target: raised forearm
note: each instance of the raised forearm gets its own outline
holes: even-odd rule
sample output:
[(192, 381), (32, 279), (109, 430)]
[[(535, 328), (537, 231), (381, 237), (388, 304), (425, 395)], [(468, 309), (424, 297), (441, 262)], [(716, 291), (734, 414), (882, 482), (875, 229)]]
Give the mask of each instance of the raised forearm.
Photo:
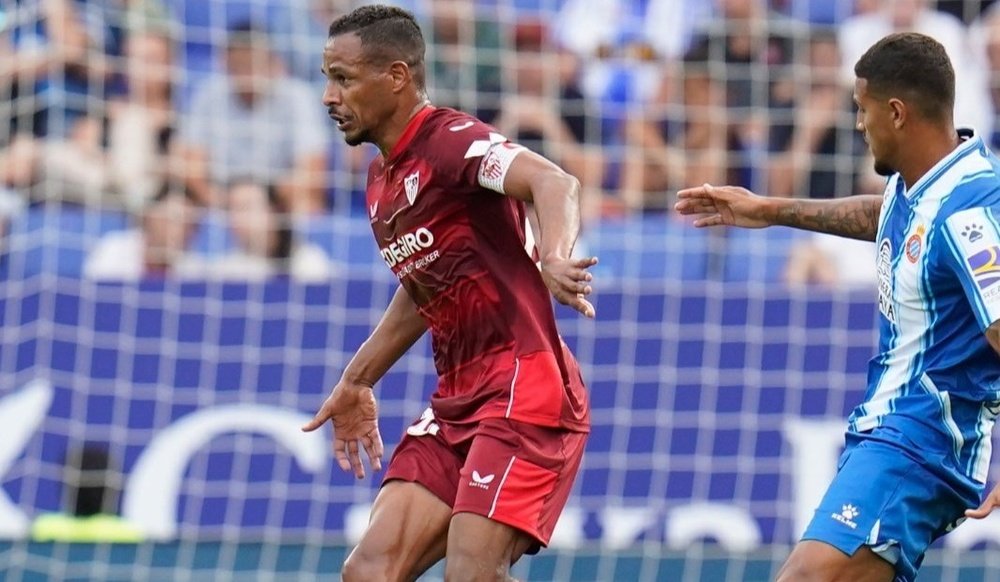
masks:
[(538, 174), (531, 184), (532, 197), (539, 225), (538, 248), (543, 262), (549, 258), (569, 258), (578, 236), (580, 227), (580, 183), (575, 177), (563, 172), (546, 172)]
[(353, 384), (374, 385), (405, 352), (423, 335), (427, 328), (426, 322), (417, 310), (416, 305), (406, 291), (400, 286), (396, 291), (382, 318), (367, 340), (360, 347), (343, 372), (344, 378)]
[(863, 240), (875, 241), (882, 201), (882, 196), (865, 195), (829, 200), (807, 200), (783, 198), (767, 199), (768, 211), (767, 219), (771, 224), (786, 226)]

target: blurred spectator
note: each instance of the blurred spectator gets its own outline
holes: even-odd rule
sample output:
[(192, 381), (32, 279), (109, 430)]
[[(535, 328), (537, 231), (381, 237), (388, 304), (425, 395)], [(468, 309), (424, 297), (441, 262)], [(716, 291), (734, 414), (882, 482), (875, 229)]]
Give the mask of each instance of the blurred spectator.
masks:
[(11, 134), (32, 134), (39, 137), (49, 135), (62, 138), (70, 134), (78, 119), (86, 115), (92, 98), (100, 100), (106, 96), (107, 60), (103, 58), (103, 39), (94, 37), (94, 29), (103, 30), (100, 21), (88, 29), (83, 6), (71, 0), (48, 0), (42, 1), (17, 0), (5, 3), (5, 25), (0, 42), (6, 49), (0, 49), (0, 90), (3, 94), (5, 104), (14, 106), (12, 111), (7, 111)]
[(857, 191), (857, 179), (866, 149), (863, 139), (856, 129), (852, 88), (842, 83), (840, 76), (840, 58), (835, 31), (816, 30), (812, 35), (806, 60), (801, 63), (803, 74), (796, 77), (804, 82), (797, 83), (790, 122), (772, 124), (771, 142), (773, 151), (769, 164), (768, 195), (784, 197), (795, 196), (818, 198), (828, 198), (851, 195)]
[(161, 187), (171, 170), (170, 154), (175, 142), (176, 123), (173, 96), (173, 43), (169, 36), (156, 32), (134, 32), (129, 35), (126, 44), (126, 68), (127, 96), (111, 103), (108, 142), (109, 186), (128, 210), (138, 212)]
[[(5, 237), (8, 231), (8, 226), (10, 222), (18, 217), (24, 210), (26, 205), (22, 197), (15, 191), (0, 184), (0, 261), (6, 252), (7, 246)], [(4, 160), (0, 160), (0, 166), (1, 168)]]
[(282, 59), (289, 73), (298, 78), (320, 86), (325, 80), (317, 63), (317, 47), (323, 47), (327, 37), (329, 24), (339, 15), (347, 13), (357, 6), (357, 0), (291, 0), (282, 4), (282, 9), (270, 15), (271, 37), (274, 50)]
[(993, 129), (993, 109), (989, 98), (988, 79), (972, 49), (967, 28), (954, 16), (936, 11), (930, 8), (927, 0), (885, 0), (877, 11), (853, 17), (845, 21), (839, 29), (839, 43), (842, 53), (843, 77), (853, 83), (853, 66), (867, 49), (881, 38), (893, 32), (912, 31), (925, 34), (938, 40), (945, 48), (951, 59), (956, 75), (956, 87), (955, 120), (957, 125), (971, 127), (984, 136), (990, 135)]
[(629, 148), (625, 157), (620, 189), (623, 202), (629, 209), (665, 210), (672, 204), (667, 192), (692, 184), (713, 183), (737, 183), (741, 180), (728, 163), (729, 151), (735, 149), (738, 137), (728, 119), (725, 90), (725, 79), (719, 75), (719, 68), (710, 66), (707, 61), (706, 46), (691, 50), (682, 65), (665, 69), (657, 96), (645, 111), (647, 115), (629, 120), (627, 130)]
[(798, 73), (797, 64), (806, 61), (809, 28), (800, 22), (769, 10), (766, 0), (716, 0), (721, 17), (711, 22), (694, 37), (690, 59), (703, 58), (707, 67), (724, 78), (728, 119), (733, 139), (729, 140), (728, 173), (738, 179), (734, 183), (766, 191), (762, 178), (765, 174), (766, 156), (773, 147), (770, 141), (775, 124), (789, 124), (795, 95), (795, 80)]
[(952, 15), (961, 20), (967, 24), (971, 24), (995, 4), (995, 0), (936, 0), (936, 8), (941, 11)]
[[(680, 58), (689, 48), (692, 31), (711, 16), (711, 0), (567, 0), (556, 19), (556, 33), (559, 43), (582, 59), (585, 64), (582, 86), (585, 94), (592, 98), (605, 98), (610, 90), (629, 93), (638, 100), (647, 99), (655, 92), (658, 75), (658, 61)], [(622, 89), (622, 83), (630, 86)]]
[(497, 18), (490, 18), (478, 8), (474, 0), (434, 0), (430, 5), (430, 21), (425, 31), (428, 40), (427, 51), (428, 91), (436, 104), (468, 111), (488, 123), (492, 121), (500, 106), (502, 68), (502, 58), (505, 48), (502, 44), (501, 29)]
[(586, 144), (588, 133), (595, 131), (587, 125), (594, 117), (578, 86), (579, 63), (577, 57), (567, 52), (557, 50), (551, 46), (544, 23), (533, 21), (522, 21), (515, 28), (515, 52), (505, 54), (506, 90), (501, 109), (493, 123), (501, 133), (553, 160), (581, 181), (583, 192), (582, 206), (585, 218), (594, 217), (598, 212), (603, 165), (599, 146)]
[(139, 225), (134, 229), (109, 233), (102, 237), (88, 255), (83, 270), (85, 276), (93, 279), (136, 280), (146, 277), (193, 273), (198, 271), (197, 262), (188, 251), (197, 221), (197, 208), (193, 201), (193, 193), (189, 190), (164, 183), (141, 215)]
[(35, 138), (22, 134), (16, 138), (8, 153), (18, 160), (18, 168), (12, 168), (15, 176), (9, 179), (12, 184), (20, 187), (33, 202), (71, 202), (99, 207), (106, 202), (108, 169), (103, 145), (106, 120), (105, 109), (107, 102), (97, 101), (90, 106), (88, 115), (77, 119), (66, 137)]
[(873, 242), (851, 239), (820, 233), (811, 233), (808, 238), (791, 246), (791, 250), (784, 274), (785, 282), (792, 286), (811, 285), (818, 285), (830, 288), (849, 289), (854, 288), (871, 290), (877, 281), (877, 275), (875, 261), (875, 246)]
[(40, 515), (32, 525), (31, 538), (36, 541), (49, 542), (114, 543), (140, 543), (143, 537), (140, 531), (117, 515), (121, 488), (121, 471), (112, 465), (107, 447), (103, 445), (88, 444), (68, 454), (63, 470), (63, 492), (66, 511)]
[(238, 176), (250, 176), (256, 181), (277, 184), (277, 189), (287, 207), (295, 214), (316, 213), (325, 207), (322, 185), (325, 167), (327, 125), (317, 96), (306, 82), (287, 76), (279, 60), (271, 51), (266, 34), (247, 21), (233, 27), (228, 34), (225, 56), (226, 75), (208, 78), (196, 91), (181, 131), (188, 183), (203, 204), (225, 206), (220, 187)]
[[(338, 17), (368, 2), (364, 0), (256, 0), (257, 4), (251, 5), (251, 9), (266, 6), (267, 20), (271, 34), (271, 44), (286, 66), (290, 74), (300, 79), (317, 84), (320, 92), (325, 81), (318, 65), (317, 47), (323, 47), (327, 37), (329, 25)], [(384, 0), (379, 3), (402, 7), (414, 13), (418, 20), (426, 19), (427, 9), (422, 5), (433, 0)]]
[(299, 281), (306, 282), (327, 282), (332, 274), (331, 264), (324, 251), (314, 244), (298, 240), (292, 228), (292, 219), (275, 188), (246, 180), (238, 180), (231, 185), (228, 191), (228, 221), (238, 249), (219, 258), (205, 263), (203, 275), (210, 278), (261, 279), (276, 275), (286, 274)]
[(19, 134), (5, 151), (0, 153), (0, 160), (6, 160), (6, 169), (0, 179), (4, 184), (29, 192), (32, 200), (80, 203), (95, 206), (122, 206), (137, 213), (155, 193), (165, 177), (168, 168), (167, 149), (173, 134), (174, 118), (170, 77), (172, 64), (170, 39), (162, 34), (135, 33), (128, 36), (126, 55), (129, 90), (126, 96), (109, 101), (97, 101), (90, 105), (88, 115), (77, 119), (67, 137), (33, 138), (26, 134)]
[[(1000, 5), (995, 5), (992, 9), (986, 12), (973, 28), (973, 33), (971, 37), (981, 65), (986, 72), (986, 76), (989, 81), (990, 102), (992, 106), (991, 110), (995, 116), (1000, 114)], [(988, 142), (996, 151), (1000, 146), (1000, 124), (994, 117), (993, 132), (988, 136)]]
[(855, 0), (776, 0), (771, 3), (775, 8), (792, 17), (816, 25), (825, 26), (836, 25), (855, 13)]

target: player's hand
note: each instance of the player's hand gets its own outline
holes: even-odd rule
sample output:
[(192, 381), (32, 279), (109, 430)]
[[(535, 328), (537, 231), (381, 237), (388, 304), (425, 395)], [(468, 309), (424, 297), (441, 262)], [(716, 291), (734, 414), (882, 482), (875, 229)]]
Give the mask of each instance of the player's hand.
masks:
[(556, 300), (565, 305), (569, 306), (590, 318), (595, 317), (595, 307), (585, 298), (593, 292), (590, 283), (593, 275), (586, 270), (599, 262), (595, 256), (581, 259), (559, 258), (542, 259), (541, 272), (543, 280)]
[(384, 449), (377, 422), (377, 404), (372, 387), (348, 383), (342, 380), (334, 389), (311, 421), (302, 427), (302, 431), (309, 432), (322, 426), (327, 420), (331, 420), (333, 425), (333, 448), (334, 456), (342, 470), (349, 472), (353, 471), (358, 479), (364, 478), (365, 472), (359, 449), (363, 447), (370, 461), (373, 471), (380, 471)]
[(722, 225), (758, 228), (769, 226), (770, 222), (766, 218), (766, 198), (759, 196), (742, 187), (730, 186), (715, 186), (705, 184), (699, 187), (685, 189), (678, 191), (678, 201), (675, 205), (675, 210), (684, 215), (698, 215), (693, 226), (702, 227)]
[(988, 516), (995, 508), (1000, 507), (1000, 484), (998, 484), (989, 493), (978, 508), (966, 510), (965, 517), (976, 519), (982, 519)]

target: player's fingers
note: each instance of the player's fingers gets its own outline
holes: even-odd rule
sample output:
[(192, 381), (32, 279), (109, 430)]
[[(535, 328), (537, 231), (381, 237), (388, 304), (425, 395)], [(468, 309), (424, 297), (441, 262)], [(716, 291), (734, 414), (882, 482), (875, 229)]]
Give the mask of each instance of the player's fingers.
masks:
[(696, 214), (712, 213), (716, 211), (716, 206), (713, 200), (709, 199), (682, 199), (675, 203), (675, 210), (685, 215)]
[(705, 227), (723, 225), (723, 220), (721, 214), (715, 214), (707, 216), (698, 219), (693, 222), (693, 225), (700, 228)]
[(313, 419), (301, 427), (301, 430), (305, 432), (310, 432), (322, 426), (331, 417), (324, 407), (317, 412)]
[(965, 516), (974, 519), (982, 519), (988, 516), (992, 511), (998, 505), (998, 501), (990, 494), (981, 504), (980, 506), (975, 509), (970, 509), (965, 511)]
[(578, 269), (585, 269), (598, 264), (598, 258), (594, 256), (584, 258), (575, 260), (571, 264)]
[(370, 434), (365, 436), (362, 441), (366, 453), (370, 461), (373, 471), (376, 472), (381, 470), (381, 454), (379, 444), (376, 442), (378, 439), (377, 431), (374, 435)]
[(593, 275), (587, 271), (577, 268), (572, 268), (567, 271), (566, 275), (571, 279), (575, 281), (584, 281), (588, 282), (593, 279)]
[(581, 295), (577, 295), (568, 305), (572, 307), (585, 316), (589, 318), (594, 318), (596, 314), (596, 311), (592, 304)]
[(592, 291), (591, 285), (584, 281), (576, 281), (570, 280), (563, 284), (564, 289), (569, 293), (571, 298), (580, 295), (589, 295)]
[(384, 445), (379, 431), (376, 427), (373, 432), (374, 447), (378, 457), (380, 460), (384, 455)]
[(683, 189), (679, 190), (677, 194), (678, 198), (695, 198), (707, 196), (711, 185), (706, 183), (701, 186)]
[(334, 456), (338, 464), (343, 471), (347, 472), (351, 472), (351, 466), (346, 449), (346, 442), (342, 439), (336, 439), (335, 437), (333, 446), (334, 450)]
[(360, 456), (358, 442), (356, 439), (351, 439), (347, 441), (347, 455), (351, 465), (357, 478), (362, 479), (365, 475), (364, 467)]

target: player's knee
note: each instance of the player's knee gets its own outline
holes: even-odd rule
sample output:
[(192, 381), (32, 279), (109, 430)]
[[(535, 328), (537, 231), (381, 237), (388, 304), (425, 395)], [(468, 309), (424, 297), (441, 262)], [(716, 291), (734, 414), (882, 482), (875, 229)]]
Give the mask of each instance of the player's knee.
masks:
[(492, 582), (496, 581), (503, 582), (508, 580), (509, 559), (498, 560), (480, 555), (476, 552), (461, 549), (450, 546), (446, 560), (445, 577), (445, 582)]
[(444, 580), (446, 582), (505, 582), (509, 580), (507, 563), (499, 564), (481, 561), (468, 556), (453, 558), (449, 555), (447, 559)]
[(375, 580), (393, 580), (392, 566), (387, 557), (365, 554), (355, 549), (348, 557), (343, 565), (341, 572), (341, 579), (345, 582), (367, 582)]

